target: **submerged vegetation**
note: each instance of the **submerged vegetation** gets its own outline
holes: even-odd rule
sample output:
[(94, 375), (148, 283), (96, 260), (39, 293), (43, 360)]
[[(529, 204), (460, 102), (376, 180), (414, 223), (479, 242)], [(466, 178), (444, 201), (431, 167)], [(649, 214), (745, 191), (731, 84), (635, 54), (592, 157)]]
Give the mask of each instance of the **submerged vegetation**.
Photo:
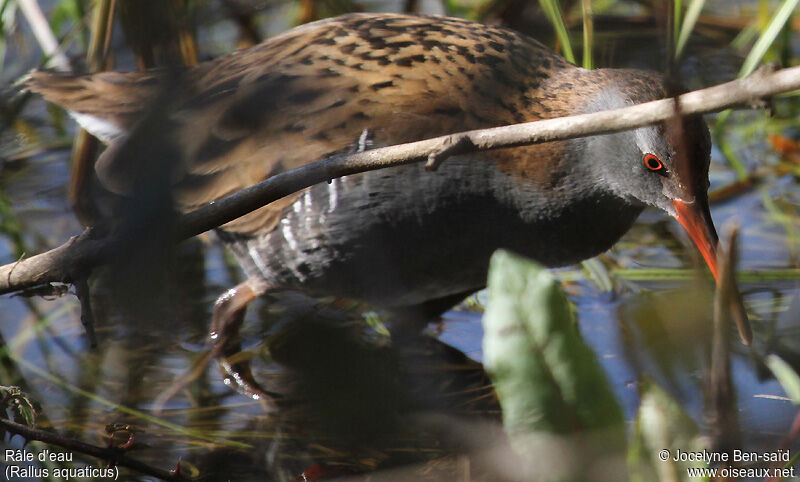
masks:
[[(712, 322), (713, 287), (673, 222), (649, 210), (614, 249), (577, 267), (549, 272), (504, 251), (494, 256), (488, 289), (448, 313), (425, 341), (408, 347), (391, 339), (380, 316), (355, 303), (280, 293), (248, 313), (242, 358), (252, 359), (256, 376), (288, 401), (276, 414), (228, 389), (214, 367), (206, 367), (205, 337), (213, 299), (242, 278), (229, 255), (206, 235), (184, 242), (131, 283), (109, 268), (91, 279), (98, 347), (89, 347), (78, 303), (62, 289), (0, 297), (0, 400), (4, 402), (3, 449), (74, 454), (40, 463), (47, 468), (103, 467), (114, 459), (128, 480), (199, 477), (203, 480), (282, 480), (372, 476), (427, 480), (574, 480), (606, 477), (640, 480), (688, 480), (687, 467), (708, 467), (670, 459), (678, 452), (738, 450), (791, 455), (767, 464), (771, 469), (791, 469), (796, 463), (800, 391), (800, 96), (791, 91), (773, 98), (771, 110), (728, 111), (707, 118), (714, 139), (710, 197), (718, 227), (735, 221), (740, 229), (738, 278), (755, 332), (754, 346), (742, 347), (734, 333)], [(411, 0), (376, 4), (353, 0), (260, 1), (256, 0), (0, 0), (0, 265), (55, 247), (77, 233), (97, 208), (82, 201), (99, 147), (58, 109), (19, 91), (13, 84), (34, 67), (125, 70), (192, 64), (277, 34), (297, 24), (347, 12), (379, 10), (443, 13), (506, 25), (541, 40), (584, 68), (625, 67), (659, 69), (692, 89), (747, 75), (765, 61), (797, 66), (800, 55), (798, 0), (767, 1), (553, 0)], [(17, 424), (59, 435), (60, 441), (26, 443), (36, 435), (14, 436)], [(98, 454), (64, 441), (80, 441), (106, 451)], [(128, 457), (151, 468), (150, 473), (119, 458)], [(186, 386), (173, 384), (189, 371), (193, 374)], [(58, 48), (42, 53), (49, 34)]]

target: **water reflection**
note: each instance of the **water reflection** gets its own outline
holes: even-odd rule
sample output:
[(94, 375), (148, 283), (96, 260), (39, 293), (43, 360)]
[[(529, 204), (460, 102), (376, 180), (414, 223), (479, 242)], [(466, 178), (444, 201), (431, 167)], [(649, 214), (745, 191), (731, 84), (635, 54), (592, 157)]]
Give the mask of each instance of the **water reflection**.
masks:
[[(19, 385), (41, 404), (43, 425), (92, 443), (105, 444), (104, 426), (117, 422), (134, 425), (139, 445), (132, 455), (160, 467), (171, 468), (181, 456), (188, 471), (194, 465), (211, 480), (291, 479), (313, 464), (325, 464), (333, 474), (347, 474), (430, 459), (467, 446), (466, 437), (455, 437), (456, 428), (421, 424), (410, 413), (437, 411), (484, 436), (464, 421), (498, 420), (497, 405), (477, 362), (482, 360), (480, 314), (466, 309), (449, 312), (433, 338), (394, 347), (363, 323), (358, 315), (307, 299), (301, 303), (293, 294), (262, 301), (247, 313), (244, 336), (259, 378), (287, 395), (287, 409), (267, 417), (258, 404), (231, 392), (214, 366), (206, 369), (156, 413), (152, 402), (203, 355), (211, 308), (218, 294), (241, 280), (239, 272), (219, 246), (208, 236), (182, 244), (163, 264), (157, 276), (113, 289), (119, 274), (105, 268), (92, 279), (99, 347), (90, 350), (81, 325), (78, 303), (72, 295), (56, 300), (0, 296), (0, 333), (7, 348), (0, 360), (0, 385)], [(583, 333), (603, 365), (629, 419), (638, 409), (639, 382), (645, 375), (669, 390), (698, 422), (704, 422), (704, 391), (711, 323), (709, 289), (705, 282), (673, 283), (616, 280), (613, 293), (602, 292), (589, 280), (566, 284)], [(56, 246), (80, 231), (66, 201), (68, 150), (58, 149), (0, 166), (0, 193), (19, 229), (0, 234), (0, 264)], [(795, 178), (786, 176), (767, 180), (761, 185), (711, 207), (718, 227), (735, 218), (742, 227), (741, 268), (796, 267), (799, 190)], [(773, 450), (787, 430), (795, 411), (781, 388), (747, 350), (732, 339), (734, 375), (740, 422), (748, 449)], [(799, 284), (794, 281), (742, 285), (756, 331), (756, 353), (775, 352), (795, 367), (800, 367)], [(650, 211), (604, 260), (609, 264), (621, 267), (684, 267), (693, 262), (674, 233), (680, 233), (677, 223)], [(753, 166), (769, 157), (764, 142), (756, 145), (745, 138), (737, 139), (741, 154)], [(728, 184), (734, 176), (715, 150), (712, 187)], [(37, 126), (49, 123), (42, 104), (31, 103), (24, 116)], [(618, 58), (618, 63), (659, 68), (651, 51), (646, 58)], [(772, 199), (783, 216), (775, 218), (764, 205)], [(22, 440), (15, 438), (1, 447), (22, 448)], [(42, 135), (56, 137), (58, 133), (45, 127)], [(620, 49), (634, 56), (636, 49)], [(696, 60), (688, 65), (710, 65)], [(722, 70), (709, 68), (717, 76)]]

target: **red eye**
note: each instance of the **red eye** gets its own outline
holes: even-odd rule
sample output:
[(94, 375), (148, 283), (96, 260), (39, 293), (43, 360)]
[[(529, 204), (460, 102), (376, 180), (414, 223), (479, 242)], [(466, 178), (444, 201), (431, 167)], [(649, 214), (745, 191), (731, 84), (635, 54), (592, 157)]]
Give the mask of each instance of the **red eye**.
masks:
[(653, 171), (661, 171), (664, 167), (662, 163), (656, 155), (649, 153), (644, 155), (643, 161), (647, 168)]

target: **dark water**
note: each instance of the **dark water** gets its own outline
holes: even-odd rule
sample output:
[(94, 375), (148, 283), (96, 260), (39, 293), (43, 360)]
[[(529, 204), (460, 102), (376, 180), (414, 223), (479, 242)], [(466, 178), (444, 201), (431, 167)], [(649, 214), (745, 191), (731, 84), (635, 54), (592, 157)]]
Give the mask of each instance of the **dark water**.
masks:
[[(93, 281), (100, 347), (90, 350), (80, 320), (79, 305), (73, 295), (53, 300), (0, 296), (0, 333), (7, 347), (0, 368), (0, 385), (19, 385), (41, 404), (41, 424), (90, 443), (104, 445), (103, 427), (119, 421), (136, 426), (138, 447), (130, 454), (161, 468), (171, 468), (181, 456), (187, 471), (195, 464), (214, 481), (293, 477), (306, 467), (319, 462), (345, 464), (345, 472), (421, 460), (441, 450), (440, 443), (423, 435), (368, 443), (392, 410), (392, 396), (374, 398), (375, 414), (352, 413), (369, 393), (395, 394), (396, 386), (382, 383), (396, 374), (395, 361), (418, 375), (431, 368), (408, 360), (428, 355), (386, 354), (373, 346), (352, 360), (333, 346), (350, 347), (353, 337), (326, 326), (316, 329), (326, 336), (298, 331), (271, 354), (286, 364), (265, 362), (263, 334), (281, 332), (270, 327), (275, 319), (286, 321), (288, 311), (274, 311), (284, 303), (295, 307), (295, 299), (256, 303), (245, 322), (245, 346), (263, 356), (256, 357), (256, 376), (291, 391), (297, 389), (295, 376), (306, 369), (303, 359), (331, 365), (331, 372), (311, 370), (311, 390), (327, 394), (328, 383), (347, 386), (352, 397), (330, 403), (343, 410), (331, 418), (307, 419), (301, 410), (278, 416), (266, 416), (261, 406), (229, 390), (214, 367), (209, 367), (155, 413), (154, 401), (202, 355), (211, 307), (218, 294), (240, 281), (241, 275), (212, 237), (208, 235), (182, 244), (159, 278), (138, 280), (147, 290), (114, 294), (115, 273), (100, 271)], [(656, 211), (648, 211), (618, 245), (600, 258), (615, 279), (610, 292), (575, 269), (561, 271), (570, 300), (576, 307), (581, 330), (602, 364), (628, 419), (636, 415), (640, 379), (652, 378), (669, 391), (701, 426), (704, 422), (704, 389), (710, 334), (711, 295), (707, 280), (667, 281), (653, 277), (642, 282), (614, 276), (614, 268), (689, 268), (693, 260), (679, 225)], [(25, 138), (9, 128), (3, 132), (0, 171), (0, 216), (7, 226), (0, 236), (0, 264), (14, 261), (21, 246), (28, 255), (54, 247), (81, 231), (66, 201), (69, 149), (61, 146), (31, 155), (14, 156), (18, 149), (62, 140), (41, 100), (30, 101), (20, 119), (37, 129), (38, 139)], [(752, 350), (733, 342), (732, 366), (744, 446), (754, 450), (774, 450), (788, 430), (796, 411), (783, 390), (759, 361), (766, 352), (776, 352), (796, 367), (800, 365), (798, 279), (790, 277), (781, 281), (740, 284), (757, 335)], [(770, 174), (753, 187), (711, 206), (718, 229), (735, 220), (741, 227), (740, 269), (769, 271), (797, 267), (800, 189), (794, 176)], [(762, 113), (734, 114), (728, 128), (736, 152), (748, 166), (768, 169), (780, 160), (764, 139), (764, 131), (798, 134), (798, 120), (790, 117), (768, 123)], [(455, 365), (472, 369), (469, 360), (482, 360), (480, 312), (463, 307), (446, 314), (441, 325), (430, 330), (440, 340), (469, 356), (463, 361), (445, 349), (432, 348), (435, 367)], [(731, 72), (740, 59), (719, 43), (691, 48), (687, 65), (707, 65), (706, 58), (717, 58), (720, 72)], [(712, 191), (732, 183), (736, 175), (715, 148), (711, 173)], [(616, 55), (615, 65), (642, 66), (649, 52), (644, 44), (639, 55)], [(376, 340), (381, 347), (386, 341), (369, 329), (359, 329), (354, 338)], [(23, 69), (19, 60), (2, 77), (7, 82)], [(20, 437), (0, 443), (0, 449), (23, 447)], [(462, 417), (478, 407), (462, 405), (451, 412)], [(718, 79), (706, 80), (694, 68), (695, 84), (706, 85)], [(101, 462), (76, 455), (82, 462), (99, 468)], [(368, 373), (366, 381), (356, 380), (355, 372)], [(133, 480), (151, 480), (125, 471)], [(67, 135), (75, 128), (67, 121)]]

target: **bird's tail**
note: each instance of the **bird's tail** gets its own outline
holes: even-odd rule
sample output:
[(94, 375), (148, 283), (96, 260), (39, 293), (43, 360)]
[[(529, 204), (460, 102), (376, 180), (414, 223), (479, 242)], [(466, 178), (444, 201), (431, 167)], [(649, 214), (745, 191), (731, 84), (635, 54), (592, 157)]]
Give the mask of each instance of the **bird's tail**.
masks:
[(150, 105), (162, 81), (162, 76), (155, 72), (135, 72), (129, 73), (109, 72), (87, 75), (77, 75), (68, 73), (40, 70), (32, 72), (19, 82), (24, 89), (41, 95), (47, 100), (64, 108), (86, 129), (107, 142), (122, 134), (127, 133)]

